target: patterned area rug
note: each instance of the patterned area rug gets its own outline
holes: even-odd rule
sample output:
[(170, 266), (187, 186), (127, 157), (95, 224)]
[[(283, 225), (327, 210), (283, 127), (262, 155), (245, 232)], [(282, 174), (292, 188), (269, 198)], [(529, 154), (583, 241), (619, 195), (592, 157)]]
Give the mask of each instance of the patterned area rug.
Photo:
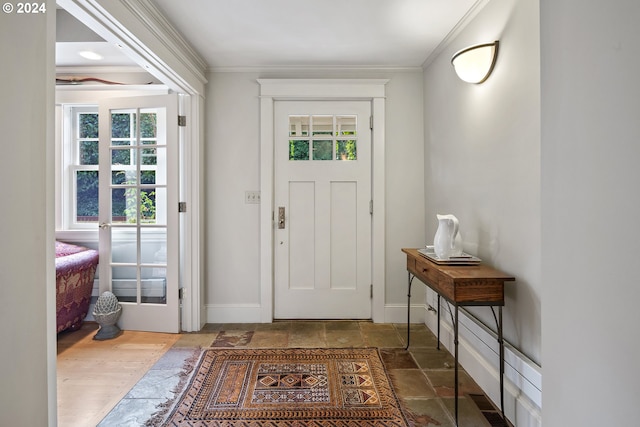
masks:
[(373, 427), (408, 426), (377, 349), (205, 349), (193, 377), (166, 421), (165, 426), (285, 427), (339, 427), (368, 426)]

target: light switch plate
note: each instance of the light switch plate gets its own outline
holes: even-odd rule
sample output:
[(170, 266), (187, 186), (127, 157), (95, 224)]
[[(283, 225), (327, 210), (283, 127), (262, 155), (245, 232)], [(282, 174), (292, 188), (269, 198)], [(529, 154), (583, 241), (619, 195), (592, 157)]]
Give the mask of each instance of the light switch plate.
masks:
[(259, 204), (260, 202), (260, 191), (245, 191), (245, 203), (248, 204)]

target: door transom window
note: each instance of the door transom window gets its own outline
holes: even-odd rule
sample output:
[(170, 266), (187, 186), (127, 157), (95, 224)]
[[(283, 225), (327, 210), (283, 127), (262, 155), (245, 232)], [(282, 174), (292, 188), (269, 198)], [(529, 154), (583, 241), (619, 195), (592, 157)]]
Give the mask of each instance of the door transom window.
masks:
[(289, 160), (295, 161), (302, 160), (329, 160), (344, 161), (357, 160), (357, 116), (349, 115), (291, 115), (289, 119)]

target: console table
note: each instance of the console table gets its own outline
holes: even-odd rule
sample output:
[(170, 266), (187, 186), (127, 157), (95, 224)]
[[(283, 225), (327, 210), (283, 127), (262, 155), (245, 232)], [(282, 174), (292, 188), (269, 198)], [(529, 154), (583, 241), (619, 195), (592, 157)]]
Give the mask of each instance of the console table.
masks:
[[(458, 307), (463, 306), (489, 306), (492, 310), (496, 322), (499, 346), (500, 382), (500, 401), (502, 416), (504, 420), (504, 348), (502, 320), (502, 306), (504, 306), (504, 281), (515, 281), (515, 278), (483, 264), (471, 265), (450, 265), (437, 263), (420, 254), (417, 249), (402, 249), (407, 258), (408, 282), (407, 334), (407, 350), (410, 344), (410, 313), (411, 287), (414, 277), (418, 279), (437, 293), (438, 302), (437, 315), (437, 348), (440, 349), (440, 299), (443, 298), (455, 307), (452, 319), (454, 334), (455, 384), (455, 421), (458, 426), (458, 390), (459, 386), (458, 369)], [(498, 307), (498, 314), (495, 313), (494, 307)]]

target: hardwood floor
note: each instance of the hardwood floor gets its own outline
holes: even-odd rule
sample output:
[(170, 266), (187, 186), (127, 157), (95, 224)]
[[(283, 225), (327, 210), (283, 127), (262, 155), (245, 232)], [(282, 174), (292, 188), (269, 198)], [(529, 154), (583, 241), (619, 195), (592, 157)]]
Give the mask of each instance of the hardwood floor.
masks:
[(57, 367), (58, 427), (84, 427), (97, 425), (104, 417), (142, 377), (155, 362), (180, 338), (180, 334), (171, 334), (125, 331), (117, 338), (103, 341), (92, 340), (99, 327), (96, 323), (86, 322), (79, 331), (62, 333), (58, 335)]

